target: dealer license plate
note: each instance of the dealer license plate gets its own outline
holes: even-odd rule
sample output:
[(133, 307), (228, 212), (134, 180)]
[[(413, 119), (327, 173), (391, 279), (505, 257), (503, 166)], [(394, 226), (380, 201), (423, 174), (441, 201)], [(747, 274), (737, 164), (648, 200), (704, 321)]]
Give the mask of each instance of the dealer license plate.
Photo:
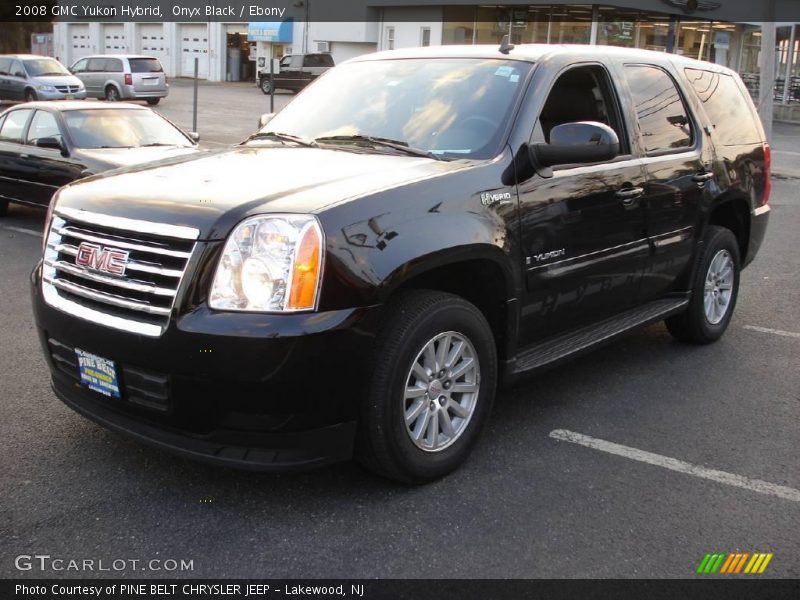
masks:
[(75, 351), (78, 361), (81, 383), (85, 385), (90, 389), (110, 397), (120, 398), (120, 391), (116, 368), (114, 362), (110, 360), (84, 351), (76, 348)]
[(65, 97), (66, 100), (72, 100), (76, 97), (72, 94), (66, 94)]

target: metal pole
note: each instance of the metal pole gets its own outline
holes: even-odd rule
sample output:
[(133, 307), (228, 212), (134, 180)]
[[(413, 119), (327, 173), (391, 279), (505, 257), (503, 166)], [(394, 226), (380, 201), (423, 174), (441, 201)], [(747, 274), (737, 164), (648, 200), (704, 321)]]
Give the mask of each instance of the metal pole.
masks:
[(795, 53), (796, 33), (796, 25), (792, 23), (791, 29), (788, 54), (784, 82), (784, 92), (782, 100), (782, 104), (786, 105), (788, 102), (790, 94), (792, 72)]
[(193, 124), (192, 131), (197, 133), (197, 120), (198, 98), (198, 84), (199, 64), (199, 60), (196, 56), (194, 59), (194, 72), (193, 95)]
[(274, 81), (274, 61), (271, 57), (270, 60), (270, 113), (274, 113), (274, 94), (275, 90)]
[(774, 107), (774, 88), (776, 76), (776, 25), (774, 21), (774, 0), (768, 1), (766, 15), (769, 20), (761, 23), (762, 28), (760, 61), (759, 112), (768, 140), (772, 141), (772, 131)]

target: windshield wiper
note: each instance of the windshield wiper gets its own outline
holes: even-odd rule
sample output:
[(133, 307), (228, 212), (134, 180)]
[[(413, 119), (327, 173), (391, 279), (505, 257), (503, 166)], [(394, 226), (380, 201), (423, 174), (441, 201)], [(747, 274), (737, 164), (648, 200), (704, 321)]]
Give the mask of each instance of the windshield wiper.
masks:
[(284, 142), (289, 142), (308, 147), (317, 147), (317, 144), (315, 140), (310, 140), (297, 136), (285, 133), (275, 132), (258, 132), (248, 137), (243, 143), (260, 139), (272, 139)]
[(155, 143), (143, 144), (138, 147), (162, 147), (173, 146), (177, 146), (177, 144), (162, 143), (156, 142)]
[(313, 141), (326, 143), (331, 142), (347, 142), (360, 143), (374, 146), (391, 148), (405, 153), (409, 155), (430, 158), (436, 160), (443, 160), (443, 158), (431, 152), (409, 146), (407, 142), (385, 138), (371, 136), (360, 134), (353, 134), (351, 135), (344, 135), (326, 136), (317, 138)]

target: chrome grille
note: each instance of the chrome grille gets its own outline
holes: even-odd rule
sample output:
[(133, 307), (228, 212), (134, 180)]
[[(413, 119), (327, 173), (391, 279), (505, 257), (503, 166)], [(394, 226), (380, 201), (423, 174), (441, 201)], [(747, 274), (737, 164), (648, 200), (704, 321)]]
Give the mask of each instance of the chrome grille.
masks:
[(79, 91), (80, 87), (76, 85), (72, 86), (68, 85), (58, 85), (54, 86), (57, 91), (61, 93), (75, 93)]
[[(45, 301), (52, 306), (81, 318), (111, 327), (150, 336), (159, 336), (166, 329), (179, 287), (200, 232), (192, 228), (107, 216), (71, 209), (57, 209), (51, 222), (44, 255), (43, 290)], [(91, 244), (103, 250), (112, 249), (127, 252), (124, 274), (120, 275), (76, 263), (81, 243)]]

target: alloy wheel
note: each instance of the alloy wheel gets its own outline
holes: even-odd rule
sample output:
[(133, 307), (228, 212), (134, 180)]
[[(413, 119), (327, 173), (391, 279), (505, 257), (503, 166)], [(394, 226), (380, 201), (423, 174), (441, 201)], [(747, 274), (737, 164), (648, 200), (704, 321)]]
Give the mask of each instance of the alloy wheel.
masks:
[(450, 331), (437, 335), (426, 343), (415, 359), (406, 379), (406, 387), (404, 393), (404, 415), (407, 432), (412, 442), (420, 449), (427, 452), (439, 452), (453, 444), (465, 431), (474, 413), (480, 386), (480, 367), (477, 352), (467, 337), (457, 332)]
[(715, 325), (721, 322), (729, 310), (733, 294), (734, 276), (734, 261), (729, 251), (724, 249), (717, 252), (711, 262), (705, 279), (704, 296), (704, 308), (706, 319), (710, 324)]

